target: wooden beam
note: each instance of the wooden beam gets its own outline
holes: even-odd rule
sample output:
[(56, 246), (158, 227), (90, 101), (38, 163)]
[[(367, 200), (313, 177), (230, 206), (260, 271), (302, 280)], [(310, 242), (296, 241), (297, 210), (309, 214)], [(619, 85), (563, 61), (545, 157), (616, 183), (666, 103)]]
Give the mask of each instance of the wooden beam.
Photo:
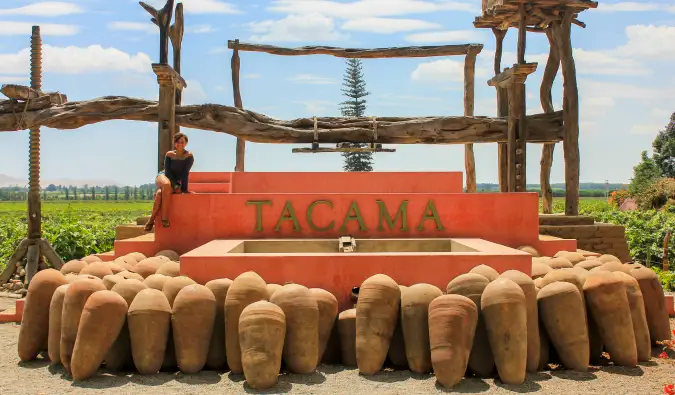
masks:
[(521, 65), (525, 64), (525, 58), (527, 30), (526, 31), (527, 21), (527, 14), (525, 10), (525, 4), (520, 2), (519, 7), (519, 28), (518, 32), (517, 53), (517, 64)]
[[(498, 173), (500, 192), (508, 192), (508, 145), (505, 143), (498, 143)], [(501, 72), (501, 62), (503, 50), (503, 42), (508, 30), (500, 30), (492, 27), (492, 30), (496, 40), (496, 45), (494, 63), (494, 71), (495, 75), (499, 75)], [(508, 117), (508, 93), (506, 88), (496, 87), (497, 99), (497, 115), (500, 117)]]
[(579, 215), (580, 154), (579, 149), (579, 114), (578, 91), (575, 64), (571, 42), (571, 22), (573, 14), (572, 9), (567, 9), (564, 14), (563, 21), (552, 24), (553, 33), (556, 37), (557, 44), (561, 62), (563, 78), (563, 106), (565, 139), (563, 144), (565, 163), (565, 180), (566, 184), (565, 201), (565, 215)]
[[(240, 60), (238, 46), (238, 40), (235, 40), (235, 44), (231, 61), (232, 81), (233, 88), (234, 102), (235, 107), (239, 109), (243, 109), (243, 106), (240, 89)], [(237, 138), (236, 143), (236, 156), (235, 171), (240, 172), (245, 172), (245, 147), (246, 141), (241, 138)]]
[(164, 170), (164, 160), (166, 153), (173, 148), (173, 137), (175, 133), (176, 122), (175, 119), (176, 108), (175, 95), (176, 90), (182, 88), (181, 78), (169, 65), (163, 64), (153, 64), (152, 67), (156, 75), (159, 86), (158, 125), (158, 171)]
[[(540, 100), (542, 108), (545, 113), (553, 113), (554, 110), (551, 91), (555, 79), (560, 66), (560, 59), (557, 42), (551, 28), (547, 28), (546, 33), (550, 47), (549, 54), (543, 75), (540, 90)], [(545, 144), (542, 148), (542, 152), (540, 164), (540, 182), (542, 197), (542, 210), (544, 214), (552, 214), (553, 210), (553, 197), (550, 177), (555, 147), (555, 144)]]
[(340, 153), (348, 152), (353, 153), (367, 153), (396, 152), (396, 149), (386, 148), (355, 147), (331, 147), (333, 148), (325, 147), (319, 147), (317, 148), (293, 148), (292, 151), (294, 153)]
[[(252, 142), (265, 143), (290, 143), (295, 144), (310, 143), (314, 142), (314, 119), (304, 118), (287, 121), (274, 119), (249, 110), (241, 110), (234, 107), (214, 104), (176, 106), (176, 123), (183, 127), (226, 133)], [(378, 117), (378, 144), (447, 144), (494, 143), (506, 141), (507, 118), (481, 117), (455, 117), (449, 116), (431, 117)], [(155, 101), (123, 97), (109, 96), (93, 100), (80, 102), (71, 102), (61, 105), (52, 105), (41, 110), (27, 111), (23, 116), (23, 123), (26, 127), (43, 126), (61, 130), (78, 128), (87, 125), (112, 120), (124, 120), (158, 122), (159, 106)], [(326, 117), (317, 119), (320, 143), (335, 144), (340, 142), (369, 143), (373, 140), (372, 121), (370, 117), (354, 118)], [(540, 143), (562, 141), (562, 111), (550, 114), (528, 115), (529, 133), (528, 143)], [(16, 132), (20, 115), (9, 112), (0, 114), (0, 131)]]
[[(42, 237), (41, 218), (40, 181), (40, 167), (41, 153), (40, 148), (41, 132), (39, 124), (30, 128), (29, 135), (29, 173), (28, 212), (28, 237), (33, 239)], [(42, 42), (40, 28), (39, 26), (32, 26), (31, 44), (30, 75), (31, 90), (35, 92), (41, 92), (42, 88)]]
[[(476, 58), (479, 51), (471, 51), (465, 56), (464, 73), (464, 116), (474, 116), (475, 98), (475, 70)], [(465, 144), (465, 161), (466, 183), (466, 193), (476, 193), (476, 181), (475, 158), (473, 147), (473, 144)]]
[[(175, 11), (175, 21), (169, 30), (169, 35), (173, 51), (173, 69), (180, 78), (181, 68), (181, 59), (182, 43), (184, 32), (184, 22), (183, 3), (177, 3)], [(175, 105), (182, 105), (182, 88), (175, 88)], [(174, 133), (179, 133), (181, 129), (177, 126), (175, 126)]]
[(473, 44), (451, 45), (399, 47), (385, 48), (361, 49), (354, 49), (323, 46), (309, 46), (294, 48), (287, 48), (270, 45), (242, 43), (237, 40), (228, 40), (228, 48), (232, 49), (236, 48), (240, 51), (255, 52), (261, 52), (275, 55), (288, 56), (314, 55), (318, 54), (325, 55), (329, 55), (341, 58), (405, 58), (466, 55), (471, 51), (476, 51), (480, 52), (483, 48), (483, 44)]
[(514, 64), (512, 68), (507, 68), (502, 72), (492, 78), (487, 82), (489, 86), (493, 86), (502, 88), (506, 88), (513, 84), (524, 83), (528, 75), (534, 73), (537, 68), (538, 63), (526, 63), (524, 64)]
[(168, 65), (168, 50), (169, 32), (174, 6), (174, 0), (168, 0), (162, 9), (158, 10), (142, 1), (138, 3), (152, 16), (151, 21), (159, 27), (160, 33), (160, 58), (159, 63), (161, 64)]

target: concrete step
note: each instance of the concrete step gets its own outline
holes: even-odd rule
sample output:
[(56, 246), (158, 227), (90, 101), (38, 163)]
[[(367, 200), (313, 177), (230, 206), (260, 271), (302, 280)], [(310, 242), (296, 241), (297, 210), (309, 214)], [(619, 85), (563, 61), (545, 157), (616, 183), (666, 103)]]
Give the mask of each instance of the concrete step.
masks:
[(189, 183), (229, 183), (231, 180), (231, 173), (227, 172), (191, 172), (189, 178)]
[(199, 193), (231, 193), (231, 184), (223, 182), (215, 183), (211, 183), (199, 182), (197, 183), (190, 183), (189, 188), (192, 192)]

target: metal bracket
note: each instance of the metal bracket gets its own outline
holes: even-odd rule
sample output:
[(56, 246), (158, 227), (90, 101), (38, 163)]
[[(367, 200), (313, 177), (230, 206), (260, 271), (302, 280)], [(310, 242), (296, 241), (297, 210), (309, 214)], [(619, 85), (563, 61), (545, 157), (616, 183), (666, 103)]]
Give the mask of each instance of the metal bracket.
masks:
[(354, 252), (356, 248), (356, 242), (354, 238), (350, 236), (343, 236), (339, 238), (338, 242), (338, 246), (339, 252)]

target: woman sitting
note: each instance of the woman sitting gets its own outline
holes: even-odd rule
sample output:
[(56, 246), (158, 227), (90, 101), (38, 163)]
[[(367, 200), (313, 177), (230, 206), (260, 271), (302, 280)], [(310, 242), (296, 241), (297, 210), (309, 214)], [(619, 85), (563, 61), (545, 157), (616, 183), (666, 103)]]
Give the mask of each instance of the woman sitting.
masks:
[(164, 170), (159, 173), (156, 178), (156, 182), (157, 190), (155, 194), (153, 209), (152, 214), (145, 227), (146, 232), (152, 230), (156, 216), (161, 212), (162, 227), (170, 227), (168, 216), (171, 194), (190, 193), (188, 186), (190, 170), (194, 162), (194, 158), (191, 152), (185, 149), (188, 142), (188, 137), (182, 133), (177, 133), (174, 137), (174, 151), (167, 151), (164, 161)]

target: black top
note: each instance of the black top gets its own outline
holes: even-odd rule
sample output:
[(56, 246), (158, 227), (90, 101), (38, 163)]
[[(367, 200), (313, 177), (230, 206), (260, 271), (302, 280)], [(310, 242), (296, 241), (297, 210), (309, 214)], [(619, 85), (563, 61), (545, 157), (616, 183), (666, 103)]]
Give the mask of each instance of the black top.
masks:
[(167, 152), (164, 162), (164, 172), (166, 176), (170, 181), (173, 189), (180, 186), (182, 192), (188, 192), (188, 178), (190, 170), (194, 162), (194, 157), (190, 155), (184, 158), (172, 157), (171, 158)]

